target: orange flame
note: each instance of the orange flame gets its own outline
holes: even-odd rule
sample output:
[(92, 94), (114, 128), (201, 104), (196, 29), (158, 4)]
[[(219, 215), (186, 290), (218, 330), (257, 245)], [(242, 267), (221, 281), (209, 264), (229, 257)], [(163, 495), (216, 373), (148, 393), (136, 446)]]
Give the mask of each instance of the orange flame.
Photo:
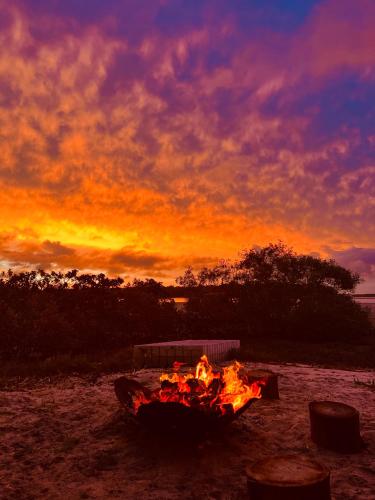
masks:
[(246, 379), (240, 376), (241, 364), (237, 362), (223, 369), (223, 372), (213, 370), (206, 355), (203, 355), (197, 365), (194, 374), (190, 373), (183, 374), (178, 371), (182, 363), (174, 363), (174, 373), (164, 373), (160, 376), (161, 388), (154, 391), (150, 399), (146, 399), (144, 395), (135, 395), (134, 408), (136, 413), (140, 405), (149, 403), (153, 401), (168, 402), (176, 402), (191, 407), (216, 411), (222, 414), (231, 411), (236, 412), (251, 399), (259, 399), (261, 395), (261, 381), (255, 382), (250, 385), (246, 384)]

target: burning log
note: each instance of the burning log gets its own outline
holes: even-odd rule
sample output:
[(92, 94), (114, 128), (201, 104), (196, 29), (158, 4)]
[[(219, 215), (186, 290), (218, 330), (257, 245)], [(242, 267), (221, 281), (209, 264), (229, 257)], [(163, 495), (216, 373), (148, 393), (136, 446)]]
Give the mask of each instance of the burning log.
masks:
[(309, 405), (311, 436), (312, 440), (320, 446), (340, 452), (345, 453), (351, 453), (359, 451), (363, 447), (363, 443), (360, 432), (359, 412), (354, 408), (343, 403), (327, 401), (312, 401)]
[(163, 373), (160, 378), (160, 388), (152, 391), (135, 381), (122, 377), (115, 381), (115, 392), (120, 402), (128, 411), (153, 430), (184, 433), (198, 430), (205, 431), (230, 422), (244, 412), (253, 401), (261, 397), (261, 390), (259, 385), (255, 382), (248, 384), (247, 380), (239, 376), (241, 365), (237, 363), (215, 372), (204, 355), (197, 365), (195, 373), (181, 373), (177, 370), (181, 367), (176, 365), (174, 373)]
[(278, 379), (278, 375), (270, 370), (257, 369), (255, 370), (251, 370), (246, 372), (247, 379), (249, 383), (262, 381), (261, 392), (262, 398), (269, 399), (279, 399)]
[(323, 466), (317, 462), (303, 456), (285, 455), (271, 458), (258, 462), (251, 467), (247, 469), (249, 499), (255, 500), (330, 500), (330, 472)]
[(114, 383), (115, 394), (122, 405), (129, 409), (133, 408), (134, 404), (134, 396), (140, 401), (148, 401), (151, 397), (151, 391), (136, 381), (127, 378), (123, 376), (115, 380)]

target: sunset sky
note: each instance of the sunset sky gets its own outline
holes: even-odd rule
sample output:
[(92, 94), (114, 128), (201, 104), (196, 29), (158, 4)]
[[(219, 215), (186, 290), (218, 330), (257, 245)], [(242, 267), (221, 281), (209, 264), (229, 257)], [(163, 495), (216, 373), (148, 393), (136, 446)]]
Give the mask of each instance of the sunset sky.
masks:
[(366, 281), (358, 291), (375, 292), (375, 0), (0, 0), (0, 268), (88, 269), (127, 277), (153, 277), (168, 283), (189, 264), (196, 268), (223, 258), (236, 258), (239, 250), (282, 240), (298, 251), (332, 258), (362, 274)]

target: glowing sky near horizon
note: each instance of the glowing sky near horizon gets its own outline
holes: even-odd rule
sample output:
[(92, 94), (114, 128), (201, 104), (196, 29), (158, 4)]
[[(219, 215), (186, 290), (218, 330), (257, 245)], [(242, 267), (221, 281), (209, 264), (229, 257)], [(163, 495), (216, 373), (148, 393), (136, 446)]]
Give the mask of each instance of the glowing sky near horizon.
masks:
[(168, 282), (190, 263), (195, 267), (238, 256), (238, 250), (281, 240), (301, 252), (330, 257), (362, 274), (365, 281), (360, 291), (375, 291), (375, 210), (374, 206), (375, 162), (375, 1), (369, 0), (131, 0), (0, 0), (0, 267), (60, 269), (75, 268), (119, 274), (125, 277), (148, 276)]

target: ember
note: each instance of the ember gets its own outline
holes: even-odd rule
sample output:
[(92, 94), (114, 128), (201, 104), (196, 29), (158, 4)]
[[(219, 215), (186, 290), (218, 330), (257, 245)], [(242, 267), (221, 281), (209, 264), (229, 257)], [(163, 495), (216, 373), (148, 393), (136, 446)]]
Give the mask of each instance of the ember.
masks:
[(180, 373), (181, 363), (174, 363), (174, 373), (163, 373), (160, 377), (160, 387), (152, 391), (137, 382), (122, 377), (115, 382), (115, 389), (118, 399), (135, 415), (142, 419), (146, 416), (178, 414), (178, 418), (184, 420), (193, 416), (201, 420), (203, 416), (211, 420), (230, 421), (241, 413), (256, 399), (260, 399), (262, 381), (248, 383), (245, 375), (240, 375), (241, 364), (236, 362), (220, 371), (213, 369), (205, 355), (198, 362), (194, 373)]

